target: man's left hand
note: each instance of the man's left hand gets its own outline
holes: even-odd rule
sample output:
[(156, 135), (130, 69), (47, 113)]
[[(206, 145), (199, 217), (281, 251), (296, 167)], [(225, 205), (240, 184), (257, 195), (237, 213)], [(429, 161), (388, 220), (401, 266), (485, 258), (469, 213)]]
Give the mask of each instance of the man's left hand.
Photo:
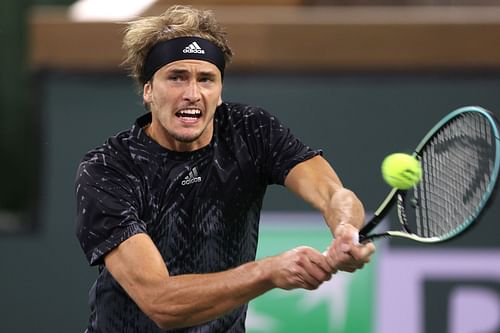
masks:
[(334, 232), (335, 238), (332, 243), (324, 253), (332, 266), (341, 271), (353, 272), (362, 268), (365, 264), (369, 262), (372, 255), (375, 251), (375, 245), (371, 242), (360, 244), (358, 240), (358, 232), (360, 231), (350, 224), (346, 223), (341, 223), (336, 228)]

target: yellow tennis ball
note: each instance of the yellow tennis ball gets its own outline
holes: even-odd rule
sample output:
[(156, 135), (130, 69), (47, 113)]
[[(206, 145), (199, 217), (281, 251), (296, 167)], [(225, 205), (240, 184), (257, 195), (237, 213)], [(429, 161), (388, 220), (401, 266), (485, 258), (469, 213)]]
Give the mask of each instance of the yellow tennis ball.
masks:
[(387, 156), (382, 162), (381, 169), (383, 179), (391, 186), (399, 189), (406, 190), (414, 186), (421, 180), (422, 174), (422, 169), (419, 161), (412, 155), (401, 153), (395, 153)]

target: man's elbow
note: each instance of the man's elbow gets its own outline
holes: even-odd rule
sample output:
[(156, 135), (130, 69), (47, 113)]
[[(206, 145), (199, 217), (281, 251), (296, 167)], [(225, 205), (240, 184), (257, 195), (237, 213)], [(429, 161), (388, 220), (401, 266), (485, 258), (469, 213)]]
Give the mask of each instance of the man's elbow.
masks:
[(168, 330), (178, 328), (178, 326), (176, 326), (172, 323), (170, 321), (166, 320), (163, 318), (152, 318), (152, 319), (157, 326), (162, 330)]
[(171, 311), (163, 307), (155, 306), (150, 306), (146, 309), (144, 309), (144, 313), (162, 330), (166, 330), (189, 326), (188, 319), (175, 314), (175, 312)]

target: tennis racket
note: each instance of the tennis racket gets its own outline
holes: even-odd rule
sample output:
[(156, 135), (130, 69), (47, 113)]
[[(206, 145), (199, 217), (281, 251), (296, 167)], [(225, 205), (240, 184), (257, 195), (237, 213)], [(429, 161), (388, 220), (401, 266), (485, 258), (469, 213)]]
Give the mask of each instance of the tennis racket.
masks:
[[(400, 190), (393, 188), (376, 211), (371, 219), (359, 232), (360, 243), (382, 237), (399, 237), (426, 243), (434, 243), (449, 240), (461, 234), (474, 224), (485, 210), (494, 192), (500, 166), (500, 146), (499, 123), (492, 113), (480, 107), (468, 106), (456, 110), (447, 115), (432, 128), (417, 146), (412, 155), (420, 161), (422, 168), (422, 180), (410, 190)], [(395, 205), (397, 209), (397, 213), (401, 229), (369, 234)]]

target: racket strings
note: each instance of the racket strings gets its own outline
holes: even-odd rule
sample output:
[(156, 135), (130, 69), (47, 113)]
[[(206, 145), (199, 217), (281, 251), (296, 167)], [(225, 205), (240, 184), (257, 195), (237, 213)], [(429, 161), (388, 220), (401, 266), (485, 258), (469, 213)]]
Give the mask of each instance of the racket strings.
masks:
[(495, 161), (495, 138), (492, 127), (486, 118), (476, 113), (464, 113), (451, 121), (437, 132), (424, 147), (419, 154), (423, 170), (423, 179), (414, 189), (412, 193), (415, 211), (415, 225), (411, 227), (416, 234), (422, 237), (441, 237), (460, 232), (464, 228), (477, 216), (484, 200), (484, 196), (491, 182), (491, 176)]

